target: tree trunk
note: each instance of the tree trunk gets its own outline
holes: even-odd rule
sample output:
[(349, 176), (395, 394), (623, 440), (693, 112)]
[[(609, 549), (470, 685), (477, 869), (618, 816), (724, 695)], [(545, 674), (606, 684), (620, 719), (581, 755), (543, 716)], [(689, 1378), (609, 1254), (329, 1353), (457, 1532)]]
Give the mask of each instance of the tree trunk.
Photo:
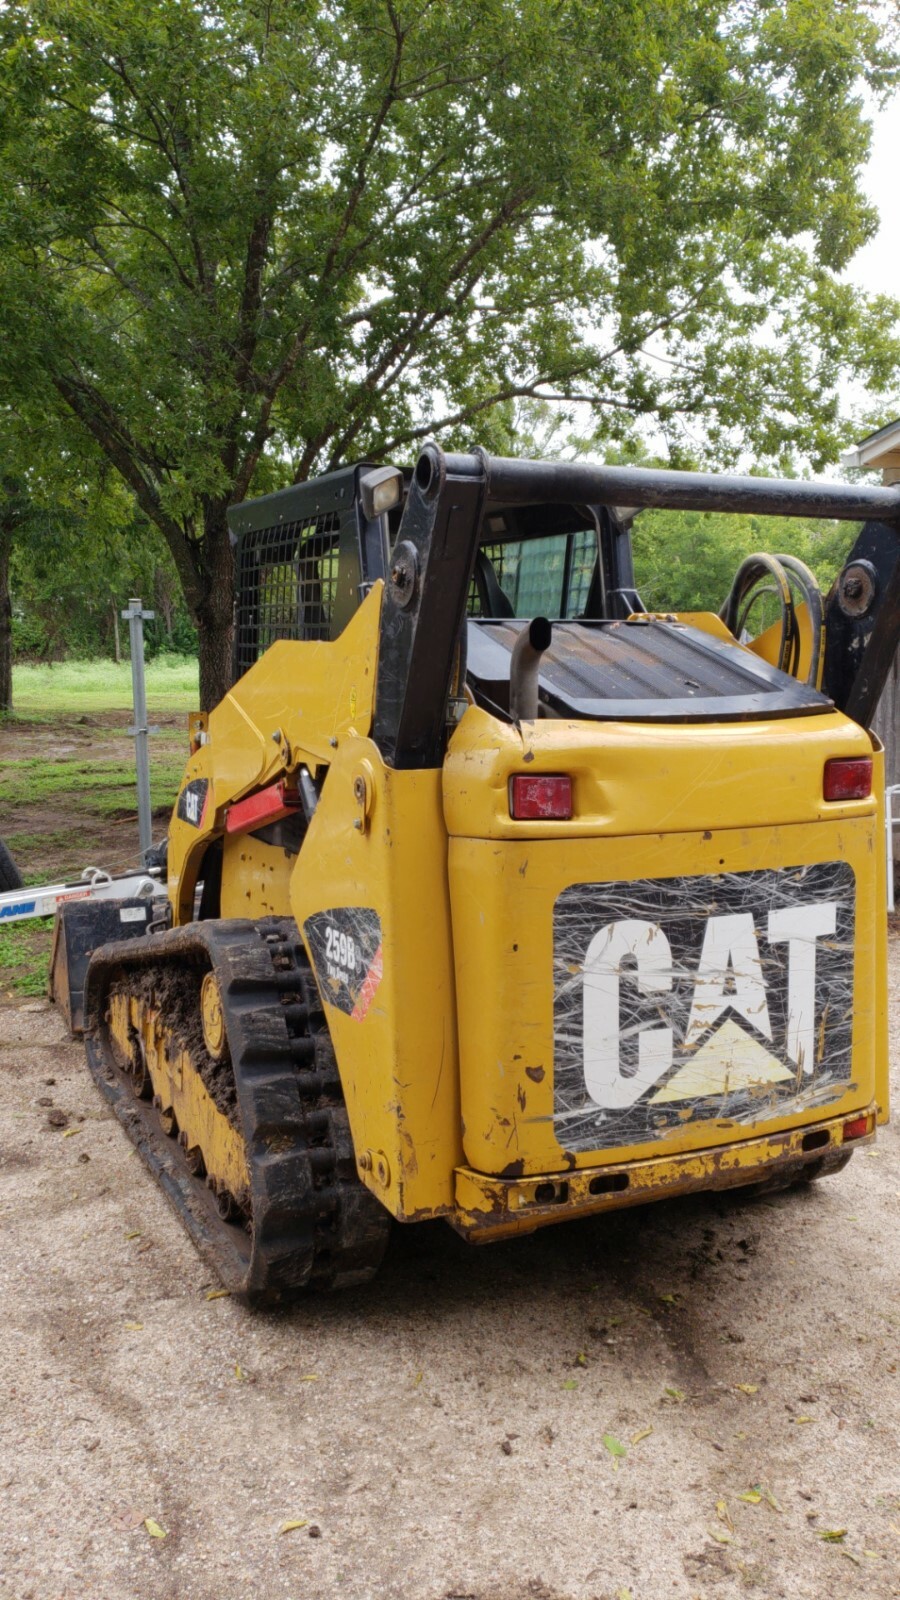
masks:
[(161, 612), (163, 623), (167, 638), (170, 644), (172, 640), (174, 616), (174, 601), (173, 588), (168, 572), (161, 567), (157, 567), (154, 576), (154, 584), (157, 609)]
[(0, 714), (12, 712), (12, 612), (9, 588), (9, 571), (14, 525), (14, 521), (0, 521)]
[(119, 623), (119, 611), (117, 603), (114, 599), (111, 604), (111, 608), (113, 628), (114, 660), (117, 665), (121, 663), (121, 649)]
[(207, 507), (204, 519), (204, 539), (203, 554), (205, 593), (194, 611), (199, 638), (200, 706), (203, 711), (211, 710), (223, 697), (233, 683), (232, 640), (233, 636), (234, 568), (233, 555), (227, 526), (224, 503), (217, 503)]

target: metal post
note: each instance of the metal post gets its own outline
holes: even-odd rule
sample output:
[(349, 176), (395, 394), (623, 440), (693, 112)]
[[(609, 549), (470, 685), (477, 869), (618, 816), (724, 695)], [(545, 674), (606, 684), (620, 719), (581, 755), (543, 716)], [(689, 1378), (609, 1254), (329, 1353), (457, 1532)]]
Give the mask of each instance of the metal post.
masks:
[(145, 685), (143, 623), (155, 617), (154, 611), (143, 609), (140, 597), (130, 599), (128, 608), (122, 611), (122, 616), (129, 624), (133, 693), (134, 725), (127, 730), (135, 742), (140, 860), (145, 861), (152, 844), (152, 821), (150, 795), (148, 735), (152, 730), (148, 728)]

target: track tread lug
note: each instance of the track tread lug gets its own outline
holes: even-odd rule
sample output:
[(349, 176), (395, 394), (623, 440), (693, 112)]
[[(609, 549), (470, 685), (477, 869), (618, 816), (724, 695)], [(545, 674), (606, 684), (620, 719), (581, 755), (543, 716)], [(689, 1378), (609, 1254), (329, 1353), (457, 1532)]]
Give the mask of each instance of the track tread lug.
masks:
[[(359, 1179), (337, 1065), (318, 994), (301, 939), (292, 923), (269, 918), (258, 923), (242, 920), (197, 923), (146, 939), (101, 948), (92, 959), (86, 991), (86, 1041), (92, 1074), (201, 1251), (232, 1291), (271, 1299), (303, 1288), (354, 1287), (370, 1280), (381, 1261), (390, 1228), (390, 1216)], [(215, 970), (221, 994), (251, 1181), (252, 1229), (220, 1220), (210, 1191), (179, 1166), (185, 1155), (154, 1121), (151, 1107), (137, 1105), (121, 1071), (105, 1056), (103, 1012), (106, 989), (114, 975), (160, 965), (165, 960)]]

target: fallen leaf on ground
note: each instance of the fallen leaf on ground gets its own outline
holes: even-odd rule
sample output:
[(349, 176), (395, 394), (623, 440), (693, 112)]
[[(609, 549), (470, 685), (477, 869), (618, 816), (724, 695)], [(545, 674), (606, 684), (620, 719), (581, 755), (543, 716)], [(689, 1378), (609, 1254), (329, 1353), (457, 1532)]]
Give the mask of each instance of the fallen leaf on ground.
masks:
[(420, 1371), (416, 1373), (413, 1381), (416, 1388), (422, 1383), (424, 1377), (424, 1373)]
[(78, 1134), (83, 1130), (80, 1128), (67, 1128), (63, 1134), (63, 1138), (69, 1138)]
[(124, 1237), (126, 1241), (135, 1239), (141, 1237), (141, 1230), (130, 1230), (125, 1233)]
[(148, 1534), (152, 1537), (158, 1539), (166, 1539), (167, 1533), (155, 1519), (147, 1517), (144, 1521), (144, 1526)]
[(577, 1379), (568, 1379), (563, 1382), (562, 1387), (566, 1390), (577, 1390), (579, 1386)]
[(739, 1500), (755, 1505), (761, 1503), (763, 1497), (761, 1491), (755, 1487), (737, 1495)]
[(646, 1427), (631, 1436), (631, 1445), (635, 1446), (651, 1435), (654, 1431), (652, 1427)]
[(731, 1533), (734, 1531), (732, 1519), (728, 1510), (727, 1502), (723, 1499), (719, 1499), (716, 1503), (716, 1509), (719, 1520), (725, 1524)]
[(711, 1527), (706, 1530), (710, 1537), (721, 1544), (727, 1544), (732, 1542), (732, 1535), (725, 1528), (717, 1527)]
[(123, 1326), (126, 1331), (142, 1331), (144, 1326), (141, 1322), (131, 1321), (126, 1321)]
[(826, 1542), (830, 1542), (837, 1543), (843, 1541), (846, 1536), (848, 1530), (845, 1528), (841, 1529), (828, 1529), (816, 1530), (816, 1536)]
[(292, 1519), (284, 1522), (279, 1530), (280, 1534), (284, 1534), (308, 1526), (308, 1519)]
[(758, 1392), (759, 1385), (750, 1383), (738, 1383), (734, 1387), (746, 1395), (752, 1395)]
[(211, 1301), (221, 1298), (230, 1297), (230, 1291), (222, 1288), (207, 1291), (205, 1299)]
[(309, 1374), (301, 1375), (298, 1381), (306, 1383), (309, 1383), (318, 1381), (318, 1375), (313, 1373)]
[(675, 1304), (677, 1300), (676, 1294), (672, 1293), (659, 1293), (657, 1297), (660, 1301), (669, 1304)]
[(587, 1357), (585, 1352), (578, 1352), (575, 1359), (575, 1364), (580, 1367), (587, 1367)]
[(799, 1425), (812, 1423), (815, 1419), (807, 1415), (800, 1415), (791, 1419), (795, 1425)]
[(607, 1451), (615, 1457), (623, 1457), (627, 1455), (627, 1448), (613, 1435), (607, 1433), (602, 1436), (602, 1442)]
[(236, 1362), (235, 1367), (235, 1378), (239, 1381), (243, 1381), (247, 1379), (247, 1374), (240, 1364)]
[(764, 1485), (761, 1486), (763, 1497), (773, 1510), (781, 1513), (783, 1509), (771, 1489)]
[(686, 1398), (685, 1392), (678, 1388), (667, 1386), (665, 1389), (665, 1396), (669, 1398), (676, 1403), (683, 1403)]

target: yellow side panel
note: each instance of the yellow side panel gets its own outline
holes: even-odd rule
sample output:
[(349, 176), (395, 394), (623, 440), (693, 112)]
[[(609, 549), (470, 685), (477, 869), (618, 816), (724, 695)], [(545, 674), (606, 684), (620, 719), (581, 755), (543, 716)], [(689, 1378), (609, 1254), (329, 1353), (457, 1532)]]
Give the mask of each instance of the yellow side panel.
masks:
[[(174, 925), (184, 925), (193, 919), (194, 894), (204, 855), (211, 842), (221, 831), (222, 824), (212, 799), (212, 753), (209, 745), (202, 745), (191, 757), (186, 766), (178, 797), (169, 822), (167, 894), (171, 904)], [(185, 793), (203, 787), (204, 803), (198, 809), (196, 821), (182, 815)]]
[(223, 918), (278, 916), (290, 916), (289, 880), (298, 856), (288, 856), (282, 847), (267, 844), (249, 834), (225, 835), (224, 842), (220, 913)]
[(282, 750), (284, 743), (316, 762), (328, 764), (335, 744), (351, 733), (369, 733), (374, 696), (382, 584), (377, 583), (336, 641), (276, 641), (213, 710), (209, 718), (209, 740), (214, 778), (214, 803), (217, 808), (264, 784), (285, 766)]
[[(812, 631), (808, 606), (803, 602), (795, 608), (799, 635), (799, 661), (794, 675), (801, 681), (805, 681), (810, 665), (812, 654)], [(777, 666), (781, 640), (781, 621), (771, 626), (747, 644), (746, 648), (773, 666)], [(821, 687), (824, 664), (824, 647), (820, 653), (817, 687)]]
[[(186, 766), (179, 799), (190, 784), (205, 786), (202, 812), (192, 819), (181, 815), (178, 801), (173, 812), (169, 834), (169, 894), (176, 926), (191, 920), (195, 886), (206, 849), (223, 832), (225, 807), (248, 793), (275, 780), (301, 760), (315, 768), (328, 765), (342, 740), (368, 734), (373, 712), (382, 586), (378, 581), (336, 641), (276, 641), (209, 714), (205, 741)], [(271, 899), (267, 891), (257, 903), (252, 896), (269, 878), (268, 866), (259, 860), (242, 862), (227, 844), (231, 868), (238, 867), (240, 882), (232, 878), (228, 888), (228, 904), (241, 907), (222, 915), (258, 915)], [(283, 892), (276, 903), (284, 907)]]
[(871, 738), (875, 747), (873, 760), (874, 774), (874, 791), (878, 801), (877, 828), (873, 844), (875, 879), (875, 942), (872, 981), (874, 995), (876, 1026), (876, 1079), (877, 1119), (879, 1124), (888, 1123), (890, 1111), (890, 1070), (888, 1015), (887, 869), (886, 848), (878, 842), (884, 839), (885, 773), (884, 745), (874, 733)]
[(291, 883), (291, 906), (314, 966), (338, 1061), (361, 1176), (395, 1215), (404, 1219), (441, 1212), (453, 1205), (454, 1168), (461, 1161), (455, 992), (447, 869), (447, 835), (442, 816), (441, 771), (403, 772), (386, 769), (375, 746), (368, 740), (348, 739), (339, 746)]

